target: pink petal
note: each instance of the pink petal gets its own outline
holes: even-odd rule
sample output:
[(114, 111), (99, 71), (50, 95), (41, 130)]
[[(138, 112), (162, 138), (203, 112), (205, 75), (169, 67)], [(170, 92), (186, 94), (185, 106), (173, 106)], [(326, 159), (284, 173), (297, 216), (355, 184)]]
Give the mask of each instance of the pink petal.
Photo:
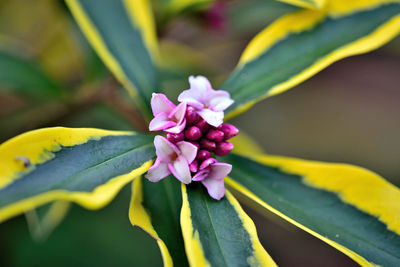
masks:
[(151, 105), (152, 111), (154, 116), (155, 116), (162, 112), (166, 112), (168, 115), (175, 107), (175, 106), (164, 94), (158, 93), (159, 94), (155, 93), (152, 94)]
[(165, 112), (160, 112), (162, 113), (158, 113), (151, 121), (149, 125), (149, 130), (152, 131), (158, 131), (163, 130), (176, 126), (176, 123), (168, 119), (168, 114)]
[(145, 176), (149, 181), (153, 182), (157, 182), (169, 175), (171, 173), (168, 168), (168, 164), (163, 162), (162, 162), (158, 157), (152, 167), (149, 168), (148, 172)]
[(183, 156), (179, 156), (176, 160), (171, 163), (168, 164), (168, 167), (171, 172), (177, 179), (183, 183), (188, 184), (190, 183), (192, 179), (187, 160)]
[(182, 123), (170, 128), (163, 130), (170, 133), (176, 133), (174, 134), (181, 133), (183, 131), (186, 125), (186, 120), (184, 119)]
[(208, 179), (203, 180), (202, 183), (207, 189), (208, 192), (211, 197), (217, 200), (219, 200), (223, 197), (225, 193), (224, 180), (217, 180), (206, 178)]
[(232, 169), (232, 165), (225, 163), (216, 163), (210, 166), (210, 172), (208, 177), (206, 178), (208, 179), (219, 180), (223, 180), (223, 178), (227, 176), (231, 171)]
[(180, 143), (179, 141), (176, 145), (179, 149), (181, 151), (183, 158), (184, 156), (189, 164), (193, 162), (197, 155), (197, 150), (198, 150), (196, 146), (188, 142), (182, 141)]
[(210, 96), (209, 100), (208, 102), (211, 109), (215, 111), (222, 111), (224, 110), (234, 103), (234, 102), (230, 97), (229, 93), (225, 91), (214, 91)]
[(169, 119), (173, 119), (176, 120), (177, 124), (181, 124), (185, 118), (186, 108), (187, 104), (185, 103), (181, 103), (173, 109), (168, 116)]
[(161, 136), (157, 135), (154, 140), (154, 146), (155, 144), (157, 158), (159, 158), (162, 162), (166, 162), (167, 163), (171, 162), (171, 157), (174, 153), (179, 154), (179, 151), (175, 145), (170, 142), (165, 138)]
[(215, 111), (208, 109), (204, 109), (198, 112), (198, 114), (208, 123), (213, 126), (216, 127), (223, 123), (224, 114), (223, 111)]
[(196, 173), (192, 179), (192, 181), (201, 181), (205, 179), (208, 175), (209, 173), (209, 169), (205, 169), (207, 170), (198, 171), (200, 172)]
[(198, 94), (195, 90), (196, 89), (191, 89), (187, 90), (184, 90), (178, 97), (178, 101), (181, 102), (185, 102), (190, 105), (196, 108), (197, 109), (203, 109), (202, 96)]

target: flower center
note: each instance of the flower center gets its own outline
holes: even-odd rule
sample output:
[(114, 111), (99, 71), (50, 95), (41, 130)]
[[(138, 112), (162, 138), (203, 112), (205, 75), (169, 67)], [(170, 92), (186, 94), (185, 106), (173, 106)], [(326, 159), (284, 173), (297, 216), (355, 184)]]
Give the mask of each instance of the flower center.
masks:
[(175, 161), (176, 160), (178, 156), (177, 153), (175, 153), (175, 152), (171, 154), (170, 157), (171, 161)]

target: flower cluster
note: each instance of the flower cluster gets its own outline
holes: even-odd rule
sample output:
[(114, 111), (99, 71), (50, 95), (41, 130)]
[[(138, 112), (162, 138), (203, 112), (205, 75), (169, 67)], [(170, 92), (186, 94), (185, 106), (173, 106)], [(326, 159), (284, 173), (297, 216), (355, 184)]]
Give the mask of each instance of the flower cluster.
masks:
[(228, 92), (220, 90), (214, 90), (207, 78), (200, 76), (189, 76), (190, 89), (183, 91), (178, 98), (180, 104), (176, 106), (163, 94), (152, 94), (151, 105), (154, 118), (149, 125), (149, 131), (163, 131), (167, 133), (165, 137), (157, 135), (154, 140), (157, 158), (155, 162), (146, 175), (150, 181), (157, 182), (171, 174), (183, 183), (188, 184), (194, 181), (200, 182), (207, 188), (209, 195), (215, 199), (221, 199), (225, 193), (224, 178), (230, 173), (232, 166), (226, 163), (218, 162), (215, 156), (223, 156), (229, 153), (233, 148), (233, 144), (227, 141), (238, 134), (238, 129), (230, 124), (223, 123), (224, 112), (233, 102)]

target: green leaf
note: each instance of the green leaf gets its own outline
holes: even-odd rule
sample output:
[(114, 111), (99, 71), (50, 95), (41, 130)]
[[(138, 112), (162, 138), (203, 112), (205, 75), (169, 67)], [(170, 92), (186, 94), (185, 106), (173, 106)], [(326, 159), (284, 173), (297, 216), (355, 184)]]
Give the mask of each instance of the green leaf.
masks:
[(116, 1), (100, 0), (96, 1), (86, 0), (66, 0), (66, 2), (79, 25), (93, 47), (105, 64), (116, 77), (133, 96), (137, 95), (136, 99), (139, 106), (146, 109), (144, 111), (150, 112), (150, 104), (151, 93), (158, 91), (158, 75), (153, 63), (158, 57), (158, 51), (154, 23), (151, 11), (150, 6), (147, 0), (120, 0)]
[(133, 182), (132, 193), (132, 198), (130, 206), (129, 216), (132, 224), (140, 227), (156, 239), (163, 258), (164, 266), (188, 266), (182, 234), (179, 222), (180, 211), (182, 203), (180, 184), (172, 175), (157, 183), (153, 183), (144, 178), (138, 178)]
[(400, 3), (392, 3), (384, 4), (375, 0), (350, 3), (344, 0), (328, 1), (323, 10), (301, 10), (293, 12), (280, 18), (265, 29), (254, 38), (245, 50), (236, 69), (232, 74), (222, 85), (220, 89), (228, 91), (236, 102), (226, 111), (229, 118), (246, 110), (259, 101), (267, 97), (281, 93), (291, 88), (310, 77), (334, 62), (346, 57), (371, 51), (388, 42), (400, 32)]
[(107, 206), (99, 210), (89, 212), (76, 205), (72, 205), (71, 209), (66, 218), (45, 241), (40, 243), (34, 242), (29, 234), (24, 218), (20, 216), (1, 224), (0, 231), (2, 249), (1, 266), (56, 266), (60, 267), (83, 266), (107, 267), (112, 266), (163, 266), (156, 242), (140, 229), (133, 229), (126, 215), (127, 208), (131, 195), (130, 186), (125, 186), (112, 202)]
[(219, 201), (212, 199), (202, 185), (198, 184), (193, 184), (187, 187), (182, 183), (182, 192), (183, 204), (181, 214), (181, 225), (190, 266), (276, 266), (273, 260), (264, 249), (258, 239), (254, 223), (243, 210), (238, 202), (229, 192)]
[(344, 253), (363, 266), (371, 266), (375, 264), (386, 266), (400, 266), (400, 190), (377, 175), (365, 169), (345, 164), (332, 164), (265, 155), (250, 158), (234, 155), (225, 156), (223, 160), (235, 166), (226, 181), (228, 185), (249, 199), (256, 202), (262, 207), (274, 213), (298, 227), (308, 232)]
[(43, 100), (60, 97), (62, 92), (59, 86), (53, 81), (36, 65), (32, 62), (12, 55), (2, 51), (0, 51), (0, 89), (13, 91), (23, 96), (38, 100)]
[(101, 208), (109, 202), (125, 184), (147, 171), (155, 155), (152, 137), (131, 132), (123, 132), (84, 128), (68, 128), (56, 127), (32, 131), (16, 137), (0, 145), (0, 222), (19, 214), (55, 200), (66, 200), (75, 202), (89, 209)]

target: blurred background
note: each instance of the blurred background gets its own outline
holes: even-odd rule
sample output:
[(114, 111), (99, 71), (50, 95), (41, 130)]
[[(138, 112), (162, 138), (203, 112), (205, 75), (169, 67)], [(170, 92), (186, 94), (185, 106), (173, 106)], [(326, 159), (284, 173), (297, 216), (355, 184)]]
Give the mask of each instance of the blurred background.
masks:
[[(247, 112), (234, 119), (234, 123), (255, 139), (267, 153), (331, 162), (345, 162), (365, 167), (378, 173), (400, 187), (400, 37), (374, 52), (339, 61), (307, 81), (284, 93), (260, 102)], [(91, 49), (62, 1), (38, 0), (27, 5), (27, 0), (1, 0), (0, 5), (0, 143), (25, 131), (50, 126), (95, 127), (113, 130), (139, 130), (144, 126), (133, 103)], [(160, 266), (162, 261), (156, 244), (142, 229), (131, 227), (128, 217), (130, 189), (127, 185), (110, 205), (100, 211), (87, 211), (76, 205), (71, 206), (67, 215), (47, 238), (37, 238), (32, 227), (32, 216), (19, 216), (0, 225), (0, 266), (88, 266)], [(271, 0), (239, 0), (197, 5), (181, 10), (168, 10), (168, 0), (154, 0), (163, 65), (160, 72), (163, 81), (161, 88), (173, 96), (188, 88), (187, 75), (203, 74), (212, 79), (215, 89), (233, 69), (246, 45), (252, 37), (276, 18), (297, 8)], [(319, 240), (272, 215), (261, 215), (245, 205), (246, 210), (255, 221), (263, 245), (280, 266), (357, 266), (354, 262)], [(49, 206), (37, 210), (35, 216), (44, 218)]]

